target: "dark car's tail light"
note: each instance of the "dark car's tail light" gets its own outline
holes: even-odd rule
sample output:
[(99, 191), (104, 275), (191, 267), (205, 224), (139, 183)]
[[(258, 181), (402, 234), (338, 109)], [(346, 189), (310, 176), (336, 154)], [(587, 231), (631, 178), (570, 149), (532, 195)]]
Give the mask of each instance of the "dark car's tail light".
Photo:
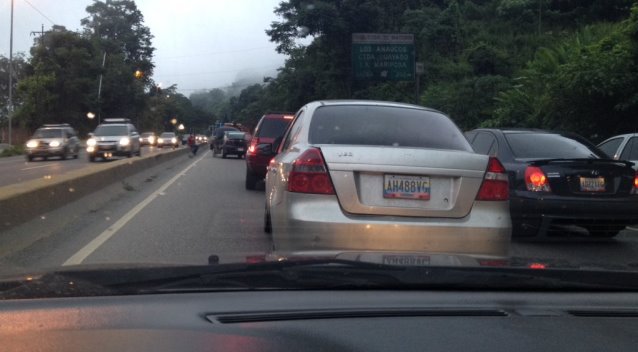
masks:
[(551, 192), (548, 180), (545, 174), (540, 167), (533, 166), (528, 166), (525, 171), (525, 181), (526, 187), (528, 191), (541, 192)]
[(476, 200), (487, 201), (504, 201), (509, 199), (509, 186), (507, 174), (505, 169), (498, 159), (494, 157), (490, 157), (488, 163), (486, 173), (482, 184), (477, 195)]
[(636, 172), (634, 179), (634, 186), (631, 193), (634, 194), (638, 194), (638, 172)]
[(299, 193), (326, 194), (335, 194), (334, 188), (331, 181), (324, 159), (319, 149), (315, 148), (310, 148), (303, 153), (293, 162), (292, 169), (289, 175), (288, 184), (288, 191)]

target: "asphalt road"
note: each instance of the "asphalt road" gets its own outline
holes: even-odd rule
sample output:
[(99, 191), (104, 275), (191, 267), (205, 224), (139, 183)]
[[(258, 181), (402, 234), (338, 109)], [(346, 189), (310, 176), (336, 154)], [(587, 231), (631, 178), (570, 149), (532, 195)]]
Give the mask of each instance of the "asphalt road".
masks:
[[(73, 170), (89, 167), (91, 164), (88, 160), (84, 148), (82, 148), (78, 159), (72, 159), (63, 160), (58, 157), (54, 157), (44, 160), (41, 158), (37, 158), (30, 162), (26, 161), (25, 156), (19, 156), (0, 158), (0, 186), (4, 186), (40, 178), (47, 176), (57, 176)], [(142, 148), (142, 155), (161, 152), (163, 149), (146, 146)]]
[[(0, 233), (0, 266), (2, 273), (12, 268), (18, 271), (78, 264), (154, 263), (173, 264), (205, 264), (211, 254), (218, 254), (222, 262), (242, 260), (248, 255), (266, 252), (270, 247), (269, 237), (263, 232), (264, 191), (248, 191), (244, 189), (245, 160), (212, 158), (209, 150), (202, 148), (195, 158), (183, 158), (127, 179), (123, 182), (4, 233)], [(527, 262), (562, 262), (594, 267), (602, 265), (631, 266), (638, 270), (638, 232), (627, 230), (614, 239), (593, 242), (577, 239), (564, 242), (542, 243), (512, 243), (511, 254), (515, 260)]]

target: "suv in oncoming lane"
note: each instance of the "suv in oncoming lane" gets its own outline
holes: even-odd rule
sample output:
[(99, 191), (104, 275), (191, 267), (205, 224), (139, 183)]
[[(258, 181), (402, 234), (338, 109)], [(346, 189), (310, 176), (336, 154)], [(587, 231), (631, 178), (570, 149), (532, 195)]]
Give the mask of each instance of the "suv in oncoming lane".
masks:
[(41, 157), (45, 160), (49, 157), (54, 156), (58, 156), (62, 159), (66, 159), (70, 156), (77, 158), (79, 154), (80, 143), (75, 130), (68, 124), (47, 124), (38, 129), (26, 144), (25, 152), (27, 161), (31, 161), (36, 157)]
[(87, 139), (87, 152), (89, 161), (94, 162), (98, 156), (104, 160), (116, 156), (122, 156), (131, 157), (134, 155), (141, 156), (140, 136), (135, 127), (127, 118), (114, 118), (112, 119), (105, 119), (103, 123), (98, 126), (93, 133), (91, 138)]
[(245, 189), (254, 190), (257, 182), (264, 179), (266, 174), (266, 169), (273, 156), (277, 145), (281, 140), (291, 122), (294, 117), (294, 113), (267, 113), (259, 121), (251, 138), (246, 156), (246, 167)]

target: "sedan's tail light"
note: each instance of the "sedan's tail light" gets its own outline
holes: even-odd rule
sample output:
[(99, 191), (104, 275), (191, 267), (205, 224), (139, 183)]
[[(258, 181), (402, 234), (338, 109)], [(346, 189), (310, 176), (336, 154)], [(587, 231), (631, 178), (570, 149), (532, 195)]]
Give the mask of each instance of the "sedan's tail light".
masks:
[(632, 189), (632, 194), (638, 194), (638, 172), (636, 172), (634, 179), (634, 187)]
[(288, 191), (300, 193), (325, 194), (335, 194), (334, 188), (331, 181), (324, 159), (319, 149), (312, 148), (307, 150), (303, 153), (293, 162), (292, 169), (289, 175), (288, 184)]
[(482, 185), (477, 195), (476, 200), (487, 201), (504, 201), (509, 199), (509, 188), (508, 177), (505, 169), (498, 159), (494, 157), (490, 157), (489, 159), (487, 168)]
[(549, 185), (549, 182), (545, 174), (540, 167), (533, 166), (528, 166), (525, 171), (525, 181), (526, 187), (528, 191), (539, 192), (551, 192), (551, 189)]

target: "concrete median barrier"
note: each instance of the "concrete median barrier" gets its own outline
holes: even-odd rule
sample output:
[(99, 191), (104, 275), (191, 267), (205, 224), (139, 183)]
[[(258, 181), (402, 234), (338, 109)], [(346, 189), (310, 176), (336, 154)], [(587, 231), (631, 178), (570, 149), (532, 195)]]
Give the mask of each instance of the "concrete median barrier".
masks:
[(148, 155), (101, 163), (93, 163), (87, 167), (60, 175), (43, 178), (6, 186), (0, 187), (0, 232), (32, 219), (102, 189), (107, 186), (122, 180), (139, 172), (158, 165), (180, 156), (186, 155), (190, 151), (186, 148), (182, 148), (173, 151)]

